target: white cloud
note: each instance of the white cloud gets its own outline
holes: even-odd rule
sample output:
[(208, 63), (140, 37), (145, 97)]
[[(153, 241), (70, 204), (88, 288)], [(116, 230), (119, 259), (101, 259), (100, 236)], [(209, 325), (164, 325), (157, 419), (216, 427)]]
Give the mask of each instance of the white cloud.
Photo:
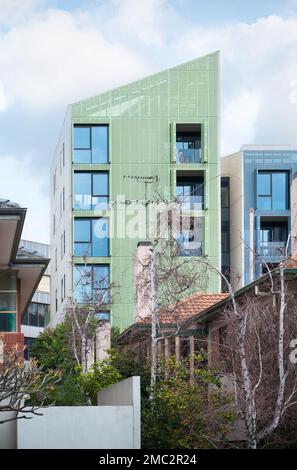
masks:
[(0, 0), (0, 23), (8, 24), (12, 24), (21, 22), (35, 11), (36, 7), (42, 4), (43, 0)]
[(244, 23), (230, 24), (207, 28), (195, 28), (186, 33), (178, 44), (179, 56), (183, 52), (189, 57), (202, 55), (212, 50), (221, 49), (221, 67), (222, 89), (221, 104), (222, 128), (222, 150), (224, 154), (237, 150), (244, 143), (282, 143), (297, 144), (295, 125), (297, 121), (297, 106), (290, 99), (292, 81), (297, 79), (297, 15), (284, 18), (277, 16), (262, 18), (252, 24)]
[(47, 175), (41, 176), (37, 170), (36, 174), (32, 171), (33, 165), (31, 160), (27, 157), (21, 159), (17, 157), (9, 155), (0, 155), (1, 169), (1, 192), (0, 197), (8, 199), (19, 204), (28, 209), (22, 237), (30, 240), (44, 242), (49, 242), (49, 199), (45, 189), (48, 185), (48, 181)]
[(31, 110), (35, 108), (35, 112), (67, 104), (88, 95), (94, 94), (124, 82), (129, 81), (136, 76), (141, 76), (149, 72), (149, 60), (141, 55), (134, 52), (116, 40), (107, 42), (98, 27), (94, 25), (88, 16), (78, 12), (74, 14), (56, 10), (49, 10), (42, 14), (37, 14), (27, 23), (12, 28), (7, 32), (0, 35), (0, 61), (1, 79), (9, 91), (16, 104), (25, 106)]

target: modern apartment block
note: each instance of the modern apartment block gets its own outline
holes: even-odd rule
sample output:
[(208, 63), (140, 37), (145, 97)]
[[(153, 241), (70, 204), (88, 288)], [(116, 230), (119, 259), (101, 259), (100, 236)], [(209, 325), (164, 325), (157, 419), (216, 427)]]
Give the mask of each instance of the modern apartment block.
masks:
[(17, 346), (22, 349), (24, 345), (24, 335), (21, 328), (21, 321), (22, 317), (26, 312), (37, 287), (41, 281), (49, 262), (48, 258), (26, 249), (20, 241), (23, 226), (26, 214), (26, 210), (17, 204), (5, 199), (0, 199), (0, 363), (3, 358), (3, 351), (8, 348)]
[[(196, 250), (190, 253), (183, 244), (190, 234), (180, 234), (180, 256), (208, 257), (215, 267), (220, 269), (221, 261), (220, 236), (220, 182), (218, 129), (219, 101), (218, 91), (219, 69), (219, 53), (215, 52), (132, 83), (70, 105), (67, 111), (57, 146), (51, 170), (51, 225), (52, 268), (51, 325), (61, 322), (67, 298), (72, 296), (76, 279), (77, 267), (82, 267), (97, 278), (105, 279), (118, 286), (118, 293), (113, 297), (111, 323), (122, 330), (133, 323), (133, 258), (139, 241), (150, 239), (148, 218), (134, 234), (133, 232), (134, 202), (146, 212), (148, 200), (155, 201), (157, 192), (161, 191), (164, 198), (171, 201), (178, 195), (188, 206), (188, 217), (197, 229), (194, 235), (198, 242)], [(207, 293), (220, 292), (221, 279), (212, 270), (207, 273)], [(96, 231), (99, 223), (102, 235), (98, 238)], [(104, 312), (104, 318), (108, 318), (110, 312)]]
[[(25, 352), (25, 359), (28, 360), (30, 353), (29, 348), (30, 346), (47, 325), (50, 320), (50, 267), (48, 266), (38, 286), (30, 303), (22, 313), (21, 324), (21, 331), (24, 336), (24, 342), (26, 347)], [(26, 253), (30, 255), (34, 254), (45, 258), (49, 258), (50, 252), (50, 245), (25, 240), (21, 240), (19, 247), (23, 254)]]
[(238, 288), (251, 282), (264, 272), (267, 264), (270, 267), (276, 266), (285, 254), (287, 242), (291, 228), (291, 187), (294, 175), (297, 170), (297, 151), (290, 146), (256, 145), (244, 145), (239, 152), (223, 158), (221, 163), (222, 175), (229, 177), (230, 191), (230, 271), (233, 287)]

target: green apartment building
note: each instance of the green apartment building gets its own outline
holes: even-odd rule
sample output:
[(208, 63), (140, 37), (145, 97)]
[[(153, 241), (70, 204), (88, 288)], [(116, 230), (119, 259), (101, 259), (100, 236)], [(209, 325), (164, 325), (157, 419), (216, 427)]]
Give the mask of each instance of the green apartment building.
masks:
[[(133, 259), (139, 241), (143, 241), (150, 237), (148, 219), (141, 223), (140, 231), (133, 230), (133, 211), (136, 205), (146, 211), (146, 201), (156, 201), (156, 194), (161, 192), (166, 200), (174, 199), (176, 195), (182, 196), (189, 206), (191, 219), (197, 217), (199, 221), (196, 237), (198, 244), (194, 251), (184, 250), (181, 243), (181, 256), (196, 256), (198, 261), (206, 255), (218, 270), (221, 264), (220, 226), (219, 111), (219, 53), (215, 52), (145, 78), (70, 105), (67, 111), (58, 142), (51, 170), (51, 222), (52, 272), (51, 325), (61, 322), (67, 298), (72, 296), (76, 273), (75, 265), (84, 266), (96, 276), (108, 279), (119, 287), (114, 296), (111, 311), (102, 313), (102, 318), (111, 320), (111, 324), (123, 330), (133, 323)], [(208, 272), (206, 292), (220, 292), (221, 279), (213, 272)], [(105, 236), (96, 237), (96, 225), (98, 221)]]

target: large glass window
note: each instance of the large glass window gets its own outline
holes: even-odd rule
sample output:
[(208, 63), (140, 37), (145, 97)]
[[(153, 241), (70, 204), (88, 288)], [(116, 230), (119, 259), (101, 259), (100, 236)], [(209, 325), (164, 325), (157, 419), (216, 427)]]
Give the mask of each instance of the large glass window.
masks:
[(260, 252), (261, 256), (268, 257), (279, 257), (284, 256), (287, 242), (288, 232), (288, 226), (286, 222), (266, 221), (261, 221), (260, 238)]
[(289, 209), (289, 196), (288, 173), (287, 171), (280, 172), (276, 171), (266, 172), (268, 171), (259, 171), (258, 176), (257, 186), (258, 190), (258, 209), (265, 210), (278, 210)]
[(176, 189), (176, 196), (179, 202), (191, 208), (198, 210), (202, 210), (204, 207), (204, 190), (203, 177), (183, 176), (177, 176)]
[(74, 268), (74, 294), (75, 300), (79, 303), (96, 303), (103, 306), (109, 303), (110, 295), (110, 274), (108, 265), (76, 265)]
[(31, 302), (25, 311), (23, 312), (21, 321), (22, 325), (34, 326), (39, 327), (44, 327), (45, 325), (45, 317), (48, 316), (49, 310), (49, 305), (47, 304), (40, 304), (35, 302)]
[(76, 125), (74, 128), (74, 163), (86, 163), (103, 164), (108, 162), (108, 126), (103, 125), (95, 126)]
[(74, 255), (79, 257), (92, 256), (100, 257), (109, 256), (109, 223), (108, 219), (104, 218), (92, 219), (76, 218), (74, 222)]
[(88, 172), (74, 172), (74, 209), (79, 210), (106, 210), (109, 197), (109, 189), (108, 172), (98, 172), (94, 173)]

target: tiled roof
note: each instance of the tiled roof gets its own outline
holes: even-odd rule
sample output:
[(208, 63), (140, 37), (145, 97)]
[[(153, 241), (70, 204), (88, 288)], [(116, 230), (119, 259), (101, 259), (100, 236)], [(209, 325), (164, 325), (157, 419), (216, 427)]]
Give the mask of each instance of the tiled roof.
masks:
[[(196, 293), (182, 300), (171, 306), (167, 309), (158, 309), (158, 321), (163, 324), (174, 323), (179, 323), (186, 320), (191, 317), (201, 312), (226, 298), (230, 294), (224, 293), (211, 294), (201, 293)], [(151, 323), (151, 317), (147, 316), (143, 318), (139, 317), (136, 321), (136, 323)]]

